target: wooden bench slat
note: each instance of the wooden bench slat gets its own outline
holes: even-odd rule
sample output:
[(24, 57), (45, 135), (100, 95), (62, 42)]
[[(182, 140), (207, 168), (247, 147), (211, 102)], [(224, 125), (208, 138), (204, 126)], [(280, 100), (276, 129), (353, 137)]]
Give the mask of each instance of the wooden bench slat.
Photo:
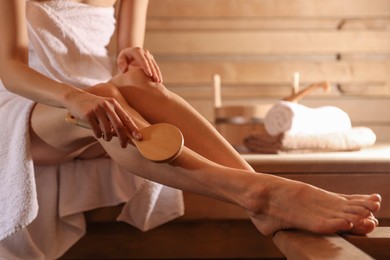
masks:
[(386, 226), (380, 226), (370, 233), (365, 236), (358, 236), (350, 234), (344, 234), (342, 237), (352, 244), (361, 249), (376, 259), (390, 259), (390, 227)]
[(300, 231), (279, 231), (274, 236), (273, 241), (286, 257), (288, 260), (312, 260), (327, 259), (335, 260), (356, 259), (363, 260), (374, 259), (361, 250), (351, 244), (344, 239), (337, 235), (329, 236), (325, 236), (317, 235)]

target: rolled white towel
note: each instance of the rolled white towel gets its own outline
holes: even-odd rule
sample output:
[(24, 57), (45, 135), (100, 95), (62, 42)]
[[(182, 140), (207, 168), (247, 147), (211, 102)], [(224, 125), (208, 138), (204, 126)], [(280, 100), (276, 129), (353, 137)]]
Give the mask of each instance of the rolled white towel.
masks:
[(285, 101), (280, 101), (271, 108), (266, 115), (264, 123), (266, 130), (270, 135), (275, 136), (279, 134), (288, 132), (291, 134), (325, 134), (334, 132), (351, 130), (351, 121), (347, 113), (337, 107), (331, 106), (326, 106), (315, 108), (311, 108), (297, 103)]

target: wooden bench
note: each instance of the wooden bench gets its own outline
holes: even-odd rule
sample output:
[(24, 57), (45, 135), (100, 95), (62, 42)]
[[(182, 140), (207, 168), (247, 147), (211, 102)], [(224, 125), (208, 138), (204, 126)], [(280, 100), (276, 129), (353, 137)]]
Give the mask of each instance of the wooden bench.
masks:
[(347, 235), (336, 235), (322, 236), (300, 231), (280, 231), (275, 234), (273, 240), (278, 247), (288, 259), (310, 260), (327, 259), (332, 260), (357, 259), (361, 260), (376, 259), (390, 259), (390, 227), (379, 227), (371, 233), (365, 236)]
[[(228, 258), (285, 259), (284, 255), (272, 241), (272, 237), (262, 236), (254, 227), (243, 210), (233, 205), (185, 192), (184, 197), (186, 213), (182, 218), (145, 233), (123, 223), (117, 223), (115, 219), (121, 208), (117, 207), (94, 210), (86, 214), (88, 227), (86, 236), (82, 239), (64, 255), (63, 259), (134, 259), (169, 258), (173, 259), (194, 258), (202, 259), (209, 258)], [(257, 171), (270, 173), (285, 177), (303, 181), (337, 192), (350, 193), (365, 193), (378, 192), (382, 194), (383, 200), (382, 208), (378, 215), (381, 227), (390, 226), (390, 191), (389, 187), (390, 179), (390, 145), (378, 145), (360, 152), (344, 153), (286, 155), (244, 155), (244, 157)], [(345, 236), (346, 241), (353, 244), (360, 243), (359, 237)], [(390, 248), (389, 244), (387, 239), (384, 243)]]

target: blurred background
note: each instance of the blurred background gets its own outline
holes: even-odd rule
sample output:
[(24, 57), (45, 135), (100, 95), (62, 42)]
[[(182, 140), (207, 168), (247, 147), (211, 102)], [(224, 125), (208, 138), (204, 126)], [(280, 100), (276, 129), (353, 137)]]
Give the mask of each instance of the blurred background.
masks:
[(165, 85), (188, 101), (210, 121), (214, 121), (214, 107), (213, 74), (221, 75), (222, 93), (222, 105), (270, 104), (291, 94), (294, 73), (298, 72), (300, 76), (300, 86), (305, 87), (318, 81), (327, 81), (332, 85), (329, 93), (319, 90), (304, 98), (300, 103), (313, 107), (325, 105), (334, 105), (346, 111), (351, 118), (353, 126), (368, 126), (376, 133), (378, 142), (390, 142), (390, 0), (384, 0), (196, 0), (150, 0), (146, 38), (146, 46), (155, 56), (163, 72)]

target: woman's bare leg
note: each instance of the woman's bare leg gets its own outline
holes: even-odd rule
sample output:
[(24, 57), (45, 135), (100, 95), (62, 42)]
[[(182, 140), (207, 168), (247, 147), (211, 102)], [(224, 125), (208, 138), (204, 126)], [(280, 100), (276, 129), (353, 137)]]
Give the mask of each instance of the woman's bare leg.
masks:
[(175, 125), (182, 131), (185, 138), (185, 145), (192, 150), (213, 161), (226, 166), (254, 171), (251, 167), (236, 151), (218, 132), (212, 125), (191, 106), (179, 96), (169, 91), (160, 83), (153, 82), (145, 76), (141, 69), (134, 68), (123, 74), (120, 74), (113, 78), (110, 82), (117, 86), (119, 90), (129, 105), (137, 111), (150, 123), (167, 122)]
[(281, 229), (297, 228), (319, 233), (333, 233), (339, 231), (348, 231), (353, 228), (352, 224), (357, 227), (356, 232), (364, 233), (368, 232), (366, 225), (360, 222), (369, 217), (371, 213), (378, 210), (380, 198), (376, 195), (368, 196), (361, 195), (357, 198), (346, 199), (346, 198), (303, 183), (292, 181), (267, 174), (253, 173), (243, 170), (226, 167), (212, 162), (190, 150), (185, 148), (180, 156), (171, 164), (156, 164), (148, 161), (135, 152), (133, 147), (126, 148), (128, 152), (123, 152), (119, 144), (113, 145), (109, 143), (102, 143), (106, 150), (120, 165), (135, 174), (169, 186), (230, 202), (240, 206), (248, 211), (253, 222), (260, 232), (267, 235)]
[[(106, 142), (102, 139), (98, 140), (100, 144), (113, 160), (129, 171), (143, 177), (169, 186), (193, 192), (230, 202), (242, 207), (249, 212), (252, 220), (258, 229), (264, 234), (269, 234), (283, 228), (298, 228), (323, 233), (331, 233), (352, 228), (351, 223), (362, 229), (361, 221), (370, 217), (371, 212), (377, 211), (379, 207), (380, 196), (357, 195), (349, 198), (345, 196), (327, 192), (309, 185), (276, 177), (271, 175), (255, 173), (247, 170), (228, 167), (209, 160), (188, 148), (184, 148), (182, 153), (172, 164), (156, 164), (144, 159), (133, 146), (129, 146), (124, 150), (115, 138), (110, 142)], [(96, 140), (92, 135), (91, 131), (68, 125), (64, 122), (65, 110), (37, 105), (32, 115), (32, 139), (33, 151), (41, 151), (36, 153), (34, 159), (39, 160), (38, 154), (54, 155), (53, 150), (57, 152), (52, 160), (64, 161), (75, 156), (82, 154), (83, 150), (96, 144)], [(93, 90), (103, 95), (119, 95), (112, 90), (112, 85), (108, 84), (108, 88), (96, 88)], [(127, 106), (128, 113), (132, 115), (138, 124), (148, 124), (138, 113)], [(199, 140), (205, 137), (194, 136)], [(118, 100), (124, 97), (118, 96)], [(45, 116), (39, 114), (45, 112)]]
[[(141, 70), (133, 69), (126, 73), (118, 75), (110, 81), (116, 85), (128, 103), (138, 111), (151, 122), (168, 122), (176, 125), (181, 129), (184, 134), (187, 146), (206, 158), (223, 165), (239, 169), (254, 171), (237, 153), (215, 129), (196, 111), (181, 98), (173, 93), (169, 92), (162, 84), (152, 82), (145, 76)], [(372, 231), (379, 222), (372, 216), (360, 225), (352, 227), (352, 232), (363, 234)], [(351, 196), (344, 196), (345, 199), (350, 200)]]
[(68, 111), (64, 109), (56, 108), (41, 104), (36, 104), (32, 112), (30, 122), (31, 120), (30, 134), (32, 155), (35, 165), (50, 165), (57, 164), (71, 160), (87, 151), (92, 151), (95, 157), (105, 153), (98, 141), (94, 138), (89, 130), (81, 128), (76, 128), (66, 123), (64, 119)]

